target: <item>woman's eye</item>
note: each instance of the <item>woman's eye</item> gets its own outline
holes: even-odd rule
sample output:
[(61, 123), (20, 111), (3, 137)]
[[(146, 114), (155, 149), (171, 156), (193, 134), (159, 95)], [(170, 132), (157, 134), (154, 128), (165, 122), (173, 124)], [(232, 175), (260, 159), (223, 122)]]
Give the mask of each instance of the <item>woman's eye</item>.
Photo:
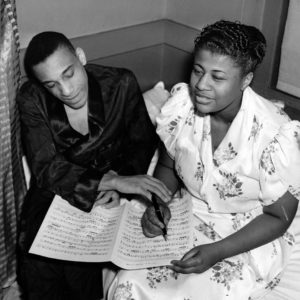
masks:
[(202, 70), (194, 68), (193, 70), (195, 74), (199, 74), (203, 73)]
[(225, 79), (222, 77), (213, 76), (213, 79), (217, 81), (221, 81)]

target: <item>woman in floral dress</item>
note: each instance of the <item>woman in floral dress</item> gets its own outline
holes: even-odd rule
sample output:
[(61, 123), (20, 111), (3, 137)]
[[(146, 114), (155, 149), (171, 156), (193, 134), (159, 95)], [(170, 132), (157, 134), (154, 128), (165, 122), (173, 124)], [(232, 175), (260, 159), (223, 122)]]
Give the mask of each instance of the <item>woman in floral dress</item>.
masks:
[[(266, 44), (265, 39), (261, 32), (254, 27), (227, 21), (220, 21), (205, 27), (195, 41), (194, 64), (189, 85), (181, 83), (174, 86), (170, 96), (157, 119), (157, 131), (164, 145), (154, 176), (160, 179), (175, 193), (181, 187), (182, 197), (190, 197), (193, 204), (194, 247), (180, 260), (171, 261), (170, 266), (132, 271), (121, 270), (113, 281), (108, 294), (109, 299), (122, 300), (155, 300), (184, 300), (259, 299), (271, 291), (278, 283), (295, 244), (293, 221), (300, 197), (300, 124), (289, 119), (282, 109), (259, 95), (250, 87), (256, 67), (264, 57)], [(163, 225), (156, 217), (153, 206), (149, 205), (145, 212), (142, 221), (143, 233), (150, 238), (162, 234)], [(167, 203), (159, 202), (166, 224), (171, 216)]]

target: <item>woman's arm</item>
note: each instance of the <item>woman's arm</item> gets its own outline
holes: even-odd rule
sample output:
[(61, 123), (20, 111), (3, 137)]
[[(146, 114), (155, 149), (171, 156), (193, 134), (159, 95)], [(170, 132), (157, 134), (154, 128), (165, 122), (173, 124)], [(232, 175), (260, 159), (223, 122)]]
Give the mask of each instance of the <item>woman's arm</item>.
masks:
[(215, 243), (198, 246), (189, 251), (180, 261), (173, 261), (171, 268), (180, 273), (201, 273), (208, 269), (220, 260), (251, 250), (270, 242), (283, 235), (284, 233), (290, 225), (296, 213), (298, 205), (298, 201), (293, 195), (288, 192), (286, 192), (279, 200), (272, 204), (263, 208), (263, 213), (257, 217), (244, 227), (235, 233)]
[(153, 175), (156, 178), (162, 181), (166, 185), (173, 195), (175, 194), (179, 187), (179, 181), (175, 171), (174, 160), (169, 156), (163, 143), (160, 144), (159, 158), (155, 169)]
[(290, 225), (295, 216), (298, 205), (298, 200), (293, 195), (288, 192), (286, 192), (279, 200), (272, 204), (263, 208), (263, 214), (258, 216), (246, 226), (231, 236), (223, 240), (220, 245), (222, 249), (222, 258), (229, 257), (258, 247), (274, 240), (283, 235)]
[[(144, 214), (141, 221), (143, 230), (145, 236), (150, 237), (154, 237), (163, 234), (162, 230), (168, 223), (171, 217), (170, 211), (168, 207), (168, 202), (165, 198), (157, 197), (157, 201), (159, 203), (160, 209), (164, 218), (165, 225), (161, 223), (158, 219), (154, 209), (153, 205), (149, 205)], [(171, 193), (172, 197), (178, 189), (180, 183), (174, 169), (174, 162), (167, 153), (165, 148), (162, 143), (160, 149), (160, 154), (158, 162), (156, 167), (154, 171), (154, 177), (158, 179), (165, 184), (165, 185)], [(153, 197), (156, 197), (154, 194)]]

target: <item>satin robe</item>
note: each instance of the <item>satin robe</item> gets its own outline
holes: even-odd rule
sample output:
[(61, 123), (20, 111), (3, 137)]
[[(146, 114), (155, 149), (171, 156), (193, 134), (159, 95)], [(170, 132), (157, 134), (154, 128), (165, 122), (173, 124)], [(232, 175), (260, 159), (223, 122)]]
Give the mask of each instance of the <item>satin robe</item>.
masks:
[(102, 177), (108, 170), (113, 170), (122, 175), (142, 174), (146, 172), (157, 145), (158, 138), (148, 115), (138, 83), (132, 72), (125, 69), (100, 66), (91, 64), (86, 66), (88, 77), (89, 96), (88, 101), (88, 114), (89, 134), (82, 135), (70, 127), (63, 103), (38, 84), (32, 81), (26, 82), (22, 87), (17, 98), (21, 118), (22, 134), (26, 155), (32, 175), (31, 186), (24, 205), (22, 222), (23, 248), (27, 251), (31, 244), (55, 194), (59, 195), (81, 210), (90, 211), (98, 194), (97, 188)]

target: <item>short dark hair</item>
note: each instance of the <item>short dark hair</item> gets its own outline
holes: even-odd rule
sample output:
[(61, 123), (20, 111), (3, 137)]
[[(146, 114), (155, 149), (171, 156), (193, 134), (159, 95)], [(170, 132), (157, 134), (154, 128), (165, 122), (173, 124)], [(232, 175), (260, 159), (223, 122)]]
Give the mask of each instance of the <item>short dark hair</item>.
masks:
[(76, 52), (74, 47), (71, 43), (69, 39), (63, 34), (58, 32), (49, 31), (45, 31), (34, 36), (30, 41), (25, 53), (24, 60), (24, 67), (28, 77), (34, 79), (36, 78), (33, 71), (33, 67), (43, 61), (52, 54), (60, 47), (65, 47), (75, 54)]
[(211, 25), (205, 26), (195, 40), (195, 52), (200, 49), (206, 49), (214, 53), (230, 56), (241, 69), (242, 71), (242, 75), (246, 75), (250, 72), (254, 72), (258, 64), (262, 62), (266, 49), (266, 41), (264, 35), (255, 27), (242, 24), (238, 22), (235, 22), (220, 20)]

